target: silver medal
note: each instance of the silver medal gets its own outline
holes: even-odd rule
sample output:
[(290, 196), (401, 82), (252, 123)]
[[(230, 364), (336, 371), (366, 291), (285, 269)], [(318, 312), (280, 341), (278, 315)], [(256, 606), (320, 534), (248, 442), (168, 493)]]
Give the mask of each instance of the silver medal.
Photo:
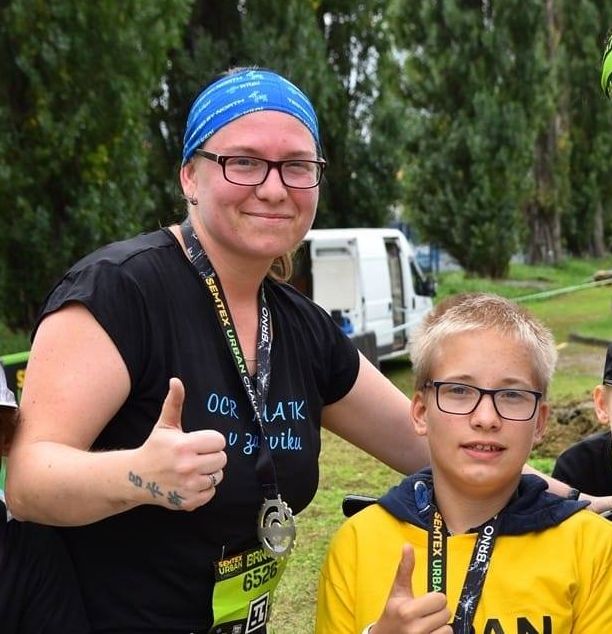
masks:
[(296, 532), (295, 521), (291, 510), (279, 495), (276, 500), (270, 499), (265, 499), (260, 510), (257, 529), (258, 536), (264, 550), (275, 558), (277, 558), (289, 555), (295, 543)]

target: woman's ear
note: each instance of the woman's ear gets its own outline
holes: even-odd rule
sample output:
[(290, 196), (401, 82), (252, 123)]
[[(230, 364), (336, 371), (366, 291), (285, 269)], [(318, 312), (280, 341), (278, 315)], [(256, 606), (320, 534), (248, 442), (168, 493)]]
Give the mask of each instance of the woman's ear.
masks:
[(592, 393), (596, 416), (598, 420), (601, 424), (606, 426), (610, 424), (610, 411), (612, 408), (612, 398), (605, 386), (600, 384), (595, 387)]
[(179, 173), (181, 185), (183, 192), (183, 194), (187, 200), (194, 198), (197, 182), (195, 178), (194, 161), (190, 159), (186, 164), (182, 166)]
[(417, 435), (424, 436), (427, 434), (427, 410), (428, 406), (426, 400), (424, 392), (420, 390), (413, 395), (411, 403), (411, 419)]

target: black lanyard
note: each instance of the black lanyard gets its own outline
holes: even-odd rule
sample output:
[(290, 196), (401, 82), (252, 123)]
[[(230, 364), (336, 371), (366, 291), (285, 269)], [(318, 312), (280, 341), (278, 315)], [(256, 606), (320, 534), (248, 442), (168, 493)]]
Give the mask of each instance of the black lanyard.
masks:
[(228, 306), (218, 277), (199, 241), (188, 217), (181, 225), (181, 231), (189, 259), (203, 281), (210, 294), (217, 317), (233, 360), (250, 403), (260, 430), (260, 446), (255, 468), (266, 499), (275, 499), (278, 495), (278, 489), (275, 468), (263, 423), (263, 415), (270, 383), (271, 371), (271, 314), (267, 304), (263, 284), (260, 289), (256, 361), (257, 365), (255, 387), (249, 374), (246, 362)]
[[(472, 622), (479, 602), (490, 563), (499, 523), (498, 514), (480, 527), (455, 613), (455, 617), (452, 626), (454, 634), (470, 634)], [(437, 508), (433, 505), (428, 538), (428, 592), (439, 592), (446, 593), (447, 542), (447, 531), (445, 523)]]

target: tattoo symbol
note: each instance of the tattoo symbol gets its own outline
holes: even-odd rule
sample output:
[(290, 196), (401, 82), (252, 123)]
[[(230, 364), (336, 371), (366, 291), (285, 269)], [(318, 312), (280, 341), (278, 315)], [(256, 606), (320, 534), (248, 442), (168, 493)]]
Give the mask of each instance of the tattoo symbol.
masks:
[(167, 497), (168, 501), (171, 505), (179, 507), (182, 505), (182, 501), (184, 500), (184, 497), (180, 495), (177, 491), (171, 491), (173, 492), (169, 492)]
[(157, 496), (163, 496), (163, 493), (159, 487), (156, 482), (148, 482), (145, 489), (149, 490), (153, 498)]
[(134, 484), (137, 487), (142, 487), (142, 479), (136, 474), (130, 471), (129, 474), (129, 478), (130, 482)]

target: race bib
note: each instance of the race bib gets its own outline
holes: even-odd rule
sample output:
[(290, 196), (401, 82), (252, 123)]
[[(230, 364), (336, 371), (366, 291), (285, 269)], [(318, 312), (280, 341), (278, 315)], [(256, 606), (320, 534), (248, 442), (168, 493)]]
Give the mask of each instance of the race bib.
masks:
[(265, 553), (260, 546), (226, 559), (215, 562), (215, 585), (213, 593), (213, 607), (214, 623), (208, 634), (251, 634), (263, 632), (269, 616), (272, 597), (287, 563), (287, 557), (277, 559)]

